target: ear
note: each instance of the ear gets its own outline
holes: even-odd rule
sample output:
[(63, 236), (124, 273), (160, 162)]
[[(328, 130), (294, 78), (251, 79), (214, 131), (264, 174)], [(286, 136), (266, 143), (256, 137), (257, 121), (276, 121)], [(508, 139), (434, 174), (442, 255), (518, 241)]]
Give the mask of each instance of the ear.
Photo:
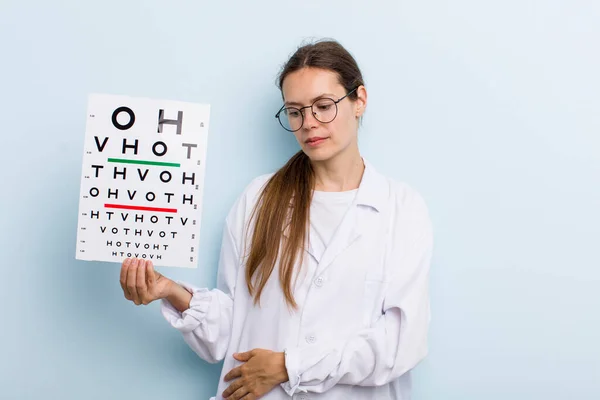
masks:
[(355, 101), (355, 115), (358, 120), (364, 113), (366, 109), (367, 103), (367, 92), (366, 88), (362, 85), (356, 90), (357, 95), (357, 99)]

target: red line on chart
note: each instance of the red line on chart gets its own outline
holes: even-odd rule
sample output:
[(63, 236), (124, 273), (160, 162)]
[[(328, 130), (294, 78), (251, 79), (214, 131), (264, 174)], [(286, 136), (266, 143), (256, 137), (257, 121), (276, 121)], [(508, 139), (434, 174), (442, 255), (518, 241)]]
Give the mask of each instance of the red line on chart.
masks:
[(105, 209), (106, 208), (125, 209), (132, 210), (147, 211), (162, 212), (173, 213), (177, 213), (177, 209), (165, 208), (148, 207), (138, 206), (125, 205), (111, 204), (104, 204)]

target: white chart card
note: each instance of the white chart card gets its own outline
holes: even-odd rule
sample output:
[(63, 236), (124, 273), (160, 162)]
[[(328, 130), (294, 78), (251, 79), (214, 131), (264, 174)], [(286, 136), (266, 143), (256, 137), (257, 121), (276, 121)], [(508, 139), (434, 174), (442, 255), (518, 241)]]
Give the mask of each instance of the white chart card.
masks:
[(210, 105), (173, 101), (100, 94), (89, 95), (80, 192), (76, 259), (121, 263), (127, 256), (151, 260), (155, 266), (165, 266), (196, 268), (200, 230)]

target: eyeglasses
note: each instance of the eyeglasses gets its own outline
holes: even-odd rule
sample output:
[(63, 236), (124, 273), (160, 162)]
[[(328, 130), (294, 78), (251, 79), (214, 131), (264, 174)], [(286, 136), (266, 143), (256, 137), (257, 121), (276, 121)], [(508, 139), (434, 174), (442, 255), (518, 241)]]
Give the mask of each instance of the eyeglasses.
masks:
[(314, 101), (312, 105), (299, 108), (293, 107), (285, 107), (285, 105), (279, 110), (275, 116), (283, 128), (291, 132), (295, 132), (302, 128), (304, 121), (304, 109), (310, 108), (312, 114), (316, 120), (322, 123), (330, 123), (336, 118), (338, 110), (337, 104), (358, 89), (358, 86), (336, 101), (330, 98), (320, 98)]

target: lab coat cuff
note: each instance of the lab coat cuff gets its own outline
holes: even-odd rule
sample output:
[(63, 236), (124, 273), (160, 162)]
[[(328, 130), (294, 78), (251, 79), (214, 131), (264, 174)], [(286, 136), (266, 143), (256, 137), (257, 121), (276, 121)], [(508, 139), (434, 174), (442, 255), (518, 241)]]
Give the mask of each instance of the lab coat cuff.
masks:
[(161, 312), (164, 318), (175, 328), (184, 333), (188, 333), (196, 329), (205, 318), (212, 298), (211, 292), (205, 288), (197, 288), (184, 282), (176, 281), (193, 295), (188, 309), (181, 313), (165, 298), (161, 299)]
[(291, 397), (299, 391), (304, 392), (307, 390), (299, 389), (301, 376), (299, 372), (300, 354), (299, 349), (295, 348), (295, 349), (284, 349), (285, 359), (285, 364), (288, 375), (288, 381), (280, 385), (285, 392)]

